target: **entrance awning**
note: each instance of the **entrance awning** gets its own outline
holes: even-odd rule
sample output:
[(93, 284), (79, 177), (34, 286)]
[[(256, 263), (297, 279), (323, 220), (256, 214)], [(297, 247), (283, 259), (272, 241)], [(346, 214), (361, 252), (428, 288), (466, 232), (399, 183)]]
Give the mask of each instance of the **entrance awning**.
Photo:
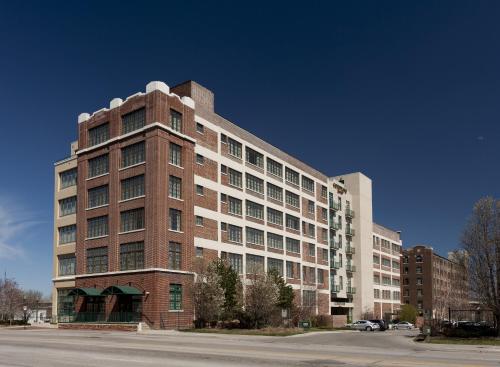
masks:
[(102, 297), (103, 296), (114, 295), (131, 295), (136, 296), (143, 295), (143, 292), (136, 288), (131, 286), (110, 286), (101, 292)]
[(68, 293), (68, 296), (101, 296), (102, 290), (98, 288), (75, 288)]

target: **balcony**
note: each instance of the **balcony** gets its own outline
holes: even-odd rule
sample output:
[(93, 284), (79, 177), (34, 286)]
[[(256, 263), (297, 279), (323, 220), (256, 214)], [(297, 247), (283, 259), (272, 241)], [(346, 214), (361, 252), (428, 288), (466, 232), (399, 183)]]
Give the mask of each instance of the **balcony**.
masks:
[(332, 221), (330, 227), (335, 230), (339, 230), (342, 229), (342, 223), (340, 222)]
[(348, 219), (349, 218), (353, 219), (355, 216), (355, 215), (354, 211), (349, 208), (346, 208), (345, 211), (345, 215)]
[(346, 227), (345, 233), (346, 235), (351, 237), (355, 235), (355, 231), (354, 229), (350, 227)]
[(346, 293), (350, 295), (356, 294), (356, 288), (354, 287), (348, 286), (346, 290)]
[(346, 271), (352, 273), (356, 272), (356, 267), (354, 265), (348, 264), (346, 266)]
[(334, 270), (340, 269), (341, 265), (341, 263), (336, 261), (331, 261), (330, 264), (330, 268), (332, 269), (336, 269)]
[(348, 244), (345, 249), (345, 253), (351, 255), (355, 254), (355, 247), (349, 244)]
[(342, 249), (342, 244), (341, 242), (337, 240), (336, 242), (335, 239), (331, 239), (330, 242), (330, 248), (336, 250), (340, 249), (341, 247)]
[(341, 289), (340, 285), (338, 285), (332, 284), (331, 287), (331, 292), (333, 293), (337, 293), (341, 291)]
[(330, 200), (330, 204), (329, 202), (330, 209), (334, 209), (332, 210), (337, 211), (341, 210), (341, 205), (340, 203), (335, 201), (336, 200)]

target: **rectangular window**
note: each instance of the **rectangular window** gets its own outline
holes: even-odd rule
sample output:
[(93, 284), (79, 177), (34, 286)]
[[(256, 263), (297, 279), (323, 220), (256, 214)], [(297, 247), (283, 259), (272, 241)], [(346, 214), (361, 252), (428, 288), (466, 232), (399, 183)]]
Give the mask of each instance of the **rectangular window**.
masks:
[(267, 267), (268, 271), (275, 271), (281, 276), (283, 276), (283, 260), (271, 258), (268, 258), (267, 261)]
[(374, 284), (375, 284), (379, 285), (380, 283), (380, 277), (379, 275), (375, 275), (373, 276)]
[(287, 167), (285, 169), (285, 180), (288, 182), (293, 184), (294, 185), (298, 186), (300, 185), (300, 181), (299, 177), (300, 177), (299, 173)]
[(326, 199), (328, 195), (328, 191), (326, 186), (322, 186), (321, 189), (321, 197), (325, 199)]
[(229, 173), (229, 184), (232, 186), (239, 187), (237, 188), (242, 188), (242, 173), (230, 168), (228, 169)]
[(382, 266), (389, 267), (391, 267), (391, 263), (389, 259), (383, 258), (382, 259)]
[(323, 284), (324, 282), (324, 274), (322, 269), (317, 269), (317, 274), (318, 284)]
[(221, 256), (227, 260), (230, 267), (238, 274), (243, 274), (243, 256), (239, 254), (227, 253), (222, 253)]
[(122, 271), (129, 270), (144, 269), (144, 242), (134, 242), (132, 243), (122, 244), (120, 247), (120, 270)]
[(294, 263), (292, 262), (287, 261), (286, 264), (286, 274), (287, 278), (292, 279), (294, 278)]
[(311, 243), (309, 244), (308, 245), (308, 254), (310, 257), (314, 257), (316, 256), (316, 252), (315, 245)]
[(68, 226), (60, 227), (58, 231), (59, 231), (59, 245), (76, 242), (76, 225), (70, 225)]
[(242, 158), (242, 144), (235, 140), (231, 138), (228, 138), (228, 140), (229, 154), (236, 157), (240, 159)]
[(75, 196), (59, 200), (59, 213), (60, 217), (68, 215), (75, 214), (76, 213), (77, 205), (77, 198), (78, 197)]
[(270, 223), (275, 224), (281, 226), (283, 225), (283, 213), (280, 211), (268, 207), (267, 210), (267, 221)]
[(177, 311), (182, 310), (182, 285), (180, 284), (170, 284), (169, 297), (169, 307), (171, 311)]
[(121, 152), (122, 158), (122, 168), (131, 166), (145, 162), (145, 142), (138, 142), (140, 143), (133, 144), (126, 147), (122, 148)]
[(174, 143), (170, 143), (169, 148), (169, 163), (180, 167), (182, 166), (182, 147)]
[(322, 219), (325, 221), (328, 221), (328, 213), (327, 209), (323, 208), (321, 208), (322, 215)]
[(169, 211), (169, 228), (170, 230), (179, 231), (179, 233), (182, 229), (181, 222), (181, 211), (176, 209), (170, 208)]
[(234, 242), (240, 244), (243, 242), (242, 239), (242, 228), (237, 226), (232, 225), (228, 225), (227, 227), (228, 231), (228, 237), (229, 241)]
[(267, 235), (267, 244), (268, 248), (272, 248), (276, 249), (283, 250), (283, 236), (268, 232)]
[(140, 175), (125, 179), (121, 181), (121, 200), (126, 200), (138, 197), (144, 196), (144, 192), (145, 188), (144, 183), (144, 175)]
[(267, 183), (267, 194), (268, 198), (281, 202), (283, 202), (283, 189), (277, 186), (270, 183)]
[(315, 212), (315, 203), (313, 201), (309, 200), (308, 203), (308, 213), (310, 214), (314, 214)]
[(64, 255), (62, 256), (58, 256), (59, 266), (58, 276), (62, 276), (75, 275), (76, 259), (75, 255)]
[(314, 194), (315, 188), (314, 180), (311, 179), (305, 176), (302, 176), (302, 188)]
[(373, 255), (373, 262), (375, 265), (379, 265), (380, 263), (380, 257), (378, 256)]
[(309, 223), (308, 226), (308, 232), (307, 232), (309, 237), (313, 237), (313, 239), (316, 235), (315, 234), (315, 225)]
[(283, 165), (269, 158), (267, 158), (267, 172), (275, 176), (282, 178), (283, 176)]
[(378, 289), (374, 289), (374, 298), (376, 299), (380, 299), (380, 290)]
[(109, 140), (110, 136), (109, 127), (109, 123), (105, 123), (93, 128), (92, 128), (88, 130), (89, 143), (88, 146), (93, 146), (104, 142), (108, 140)]
[(328, 261), (328, 250), (326, 249), (322, 249), (322, 258), (324, 261)]
[(228, 199), (228, 213), (235, 215), (241, 216), (242, 214), (242, 200), (236, 198), (230, 197)]
[(220, 201), (224, 203), (228, 202), (227, 201), (227, 195), (222, 193), (220, 195)]
[(201, 125), (203, 124), (197, 122), (196, 125), (196, 131), (201, 134), (204, 134), (204, 125)]
[(246, 173), (246, 188), (253, 191), (257, 192), (261, 194), (264, 194), (264, 181), (261, 179), (254, 176), (250, 174)]
[(138, 208), (136, 209), (129, 210), (120, 213), (121, 224), (120, 225), (120, 232), (126, 232), (143, 229), (145, 228), (144, 208)]
[(204, 156), (200, 155), (201, 154), (196, 154), (196, 162), (197, 164), (204, 165), (205, 161), (205, 160)]
[(260, 204), (247, 200), (246, 201), (246, 215), (257, 219), (264, 220), (264, 206)]
[(104, 273), (108, 271), (108, 247), (101, 247), (99, 248), (86, 249), (87, 255), (87, 262), (86, 267), (87, 273)]
[(176, 242), (170, 241), (169, 244), (169, 269), (179, 270), (181, 269), (182, 259), (181, 244)]
[(174, 130), (180, 132), (182, 132), (182, 114), (172, 109), (170, 111), (170, 127)]
[(264, 245), (264, 231), (249, 227), (246, 227), (246, 240), (247, 244)]
[(101, 216), (99, 217), (91, 218), (87, 220), (87, 238), (95, 238), (99, 237), (106, 236), (109, 234), (108, 222), (108, 217), (106, 216)]
[(169, 196), (172, 198), (181, 199), (182, 195), (182, 179), (178, 177), (171, 175), (169, 177)]
[(96, 187), (88, 190), (88, 208), (93, 208), (106, 205), (109, 204), (109, 192), (108, 185), (104, 185), (102, 186)]
[(246, 147), (246, 161), (251, 164), (257, 166), (261, 168), (263, 168), (264, 164), (264, 155), (248, 147)]
[(204, 187), (200, 185), (196, 185), (196, 194), (202, 196), (204, 195)]
[(264, 273), (265, 268), (264, 265), (264, 257), (250, 254), (246, 254), (246, 262), (247, 274), (253, 274)]
[(295, 239), (289, 238), (287, 236), (286, 241), (286, 251), (294, 253), (300, 253), (300, 241)]
[(315, 307), (316, 305), (316, 292), (314, 291), (308, 290), (304, 290), (303, 293), (303, 306), (308, 307)]
[(299, 218), (296, 217), (288, 214), (286, 214), (286, 227), (294, 230), (299, 231), (300, 229), (300, 222)]
[(392, 285), (395, 286), (400, 286), (400, 279), (394, 278), (392, 280)]
[(144, 107), (139, 109), (122, 116), (122, 134), (126, 134), (133, 131), (137, 130), (145, 126), (146, 118), (146, 111)]
[(391, 279), (392, 278), (388, 277), (383, 276), (382, 279), (383, 285), (391, 285)]
[(201, 258), (203, 258), (203, 248), (201, 247), (196, 247), (195, 252), (196, 257)]
[(321, 229), (322, 237), (322, 241), (327, 242), (328, 240), (328, 230), (323, 228)]
[(88, 178), (90, 178), (102, 175), (109, 173), (109, 158), (108, 154), (105, 154), (88, 160)]
[(300, 199), (299, 195), (293, 193), (289, 191), (286, 191), (285, 197), (286, 203), (287, 204), (297, 208), (300, 208)]
[(77, 183), (77, 168), (74, 168), (60, 173), (59, 175), (60, 183), (60, 189), (63, 189), (68, 187), (75, 186)]
[(195, 216), (195, 222), (196, 226), (200, 226), (203, 227), (204, 223), (203, 217), (199, 216)]

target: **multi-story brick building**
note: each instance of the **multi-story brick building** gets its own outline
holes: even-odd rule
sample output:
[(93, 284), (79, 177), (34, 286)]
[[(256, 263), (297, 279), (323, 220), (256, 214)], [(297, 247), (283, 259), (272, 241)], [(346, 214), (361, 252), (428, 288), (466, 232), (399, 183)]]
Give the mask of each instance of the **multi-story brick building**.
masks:
[(469, 298), (467, 281), (467, 277), (463, 266), (434, 252), (433, 247), (422, 245), (417, 245), (403, 251), (401, 272), (402, 286), (402, 291), (401, 300), (402, 304), (411, 304), (418, 310), (419, 314), (425, 318), (445, 319), (448, 318), (448, 309), (451, 307), (455, 309), (468, 308)]
[(56, 163), (56, 185), (54, 254), (54, 315), (61, 321), (144, 321), (154, 328), (192, 326), (193, 310), (188, 292), (189, 284), (194, 274), (194, 258), (224, 258), (244, 278), (249, 271), (277, 269), (295, 290), (298, 302), (311, 307), (318, 313), (359, 318), (365, 309), (374, 307), (373, 291), (371, 179), (359, 173), (330, 178), (214, 113), (214, 93), (190, 80), (171, 89), (163, 82), (149, 82), (144, 93), (138, 93), (123, 100), (114, 98), (109, 107), (78, 117), (79, 136), (69, 159)]

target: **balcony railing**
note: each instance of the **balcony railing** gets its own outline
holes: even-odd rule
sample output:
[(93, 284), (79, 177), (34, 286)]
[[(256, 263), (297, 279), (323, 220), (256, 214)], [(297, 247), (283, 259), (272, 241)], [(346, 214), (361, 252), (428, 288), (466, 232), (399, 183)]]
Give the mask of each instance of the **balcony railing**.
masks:
[(330, 261), (330, 268), (333, 269), (340, 269), (341, 265), (341, 263), (337, 261)]
[(348, 286), (346, 290), (346, 293), (349, 294), (356, 294), (356, 288), (354, 287)]
[(354, 229), (350, 227), (346, 227), (345, 233), (347, 236), (351, 236), (351, 237), (355, 235), (355, 231)]
[(348, 264), (346, 266), (346, 271), (348, 272), (352, 272), (350, 273), (356, 272), (356, 267), (354, 265)]
[(342, 210), (341, 209), (341, 205), (340, 203), (335, 201), (336, 200), (330, 200), (329, 206), (330, 204), (330, 209), (332, 209), (336, 211)]
[(341, 288), (340, 285), (336, 285), (334, 284), (332, 285), (331, 286), (331, 291), (332, 293), (336, 293), (340, 292)]
[(104, 312), (75, 312), (71, 313), (62, 314), (58, 315), (58, 322), (63, 323), (136, 323), (141, 321), (142, 317), (141, 313), (137, 312), (112, 312), (106, 316)]
[(348, 254), (355, 254), (355, 247), (351, 245), (347, 245), (345, 249), (345, 253)]
[(335, 230), (339, 230), (342, 229), (342, 223), (340, 222), (332, 221), (330, 227)]
[(339, 241), (334, 240), (336, 239), (331, 239), (330, 242), (330, 248), (336, 250), (340, 249), (341, 247), (342, 249), (342, 243)]
[(345, 211), (345, 216), (352, 219), (353, 218), (355, 217), (355, 213), (352, 209), (348, 208), (346, 208)]

